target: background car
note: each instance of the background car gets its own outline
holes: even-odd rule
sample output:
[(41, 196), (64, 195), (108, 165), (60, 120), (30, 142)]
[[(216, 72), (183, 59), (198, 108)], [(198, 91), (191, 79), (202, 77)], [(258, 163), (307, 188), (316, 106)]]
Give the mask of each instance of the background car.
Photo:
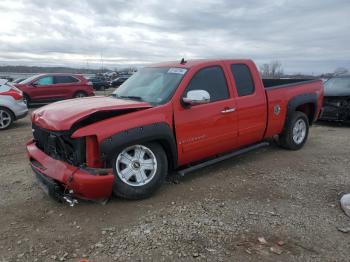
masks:
[(124, 83), (130, 76), (121, 76), (111, 81), (111, 84), (110, 82), (111, 87), (117, 87)]
[(324, 101), (320, 117), (321, 120), (342, 121), (350, 121), (350, 75), (345, 75), (343, 76), (339, 76), (332, 78), (328, 80), (324, 83)]
[(11, 83), (13, 84), (17, 84), (25, 80), (27, 78), (20, 77), (22, 78), (18, 78), (12, 81)]
[(3, 130), (9, 127), (13, 122), (26, 116), (28, 112), (27, 106), (23, 101), (22, 91), (13, 86), (8, 84), (7, 80), (0, 80), (0, 130)]
[(14, 79), (12, 77), (8, 76), (0, 76), (0, 80), (6, 80), (10, 82), (12, 82)]
[(92, 86), (82, 75), (74, 74), (41, 74), (30, 77), (16, 85), (15, 86), (23, 91), (23, 99), (27, 104), (34, 103), (47, 103), (65, 99), (90, 96), (94, 95)]
[(88, 81), (92, 83), (94, 89), (97, 90), (101, 90), (108, 89), (110, 85), (109, 83), (105, 78), (101, 77), (92, 77), (88, 78)]

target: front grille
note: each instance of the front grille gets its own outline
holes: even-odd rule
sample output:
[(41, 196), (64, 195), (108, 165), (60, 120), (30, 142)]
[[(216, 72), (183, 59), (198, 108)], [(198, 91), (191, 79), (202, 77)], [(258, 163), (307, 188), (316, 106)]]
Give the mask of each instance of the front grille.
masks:
[(339, 116), (339, 109), (334, 107), (326, 106), (324, 107), (323, 108), (322, 113), (320, 117), (321, 119), (330, 120), (338, 120)]
[(85, 138), (72, 139), (70, 131), (62, 131), (60, 132), (43, 129), (33, 124), (32, 127), (34, 140), (35, 140), (37, 147), (51, 157), (55, 159), (61, 160), (75, 166), (82, 166), (85, 162)]

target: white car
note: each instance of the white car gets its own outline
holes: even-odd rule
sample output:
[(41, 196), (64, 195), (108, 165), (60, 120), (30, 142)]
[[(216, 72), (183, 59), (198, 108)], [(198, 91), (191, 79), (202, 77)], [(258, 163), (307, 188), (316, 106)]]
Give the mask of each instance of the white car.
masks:
[(22, 91), (11, 85), (8, 80), (0, 79), (0, 130), (3, 130), (7, 128), (15, 121), (24, 117), (28, 114), (28, 109), (26, 105), (23, 101), (23, 95)]

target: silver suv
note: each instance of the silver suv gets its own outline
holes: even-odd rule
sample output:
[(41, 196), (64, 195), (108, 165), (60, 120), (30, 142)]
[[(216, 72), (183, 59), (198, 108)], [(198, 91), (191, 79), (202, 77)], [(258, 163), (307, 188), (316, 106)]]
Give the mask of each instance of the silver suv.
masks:
[(8, 128), (13, 122), (26, 116), (28, 112), (28, 109), (26, 105), (23, 101), (23, 92), (10, 84), (9, 84), (7, 80), (0, 79), (0, 130)]

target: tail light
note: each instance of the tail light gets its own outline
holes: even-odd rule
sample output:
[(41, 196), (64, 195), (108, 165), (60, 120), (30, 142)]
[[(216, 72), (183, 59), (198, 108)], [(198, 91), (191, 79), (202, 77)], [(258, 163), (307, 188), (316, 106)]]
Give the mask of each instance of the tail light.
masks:
[(93, 83), (89, 81), (87, 84), (91, 86), (93, 86)]
[(0, 95), (4, 95), (13, 97), (16, 100), (21, 100), (23, 97), (23, 92), (19, 89), (13, 86), (9, 86), (9, 90), (5, 91), (1, 93), (0, 94)]

